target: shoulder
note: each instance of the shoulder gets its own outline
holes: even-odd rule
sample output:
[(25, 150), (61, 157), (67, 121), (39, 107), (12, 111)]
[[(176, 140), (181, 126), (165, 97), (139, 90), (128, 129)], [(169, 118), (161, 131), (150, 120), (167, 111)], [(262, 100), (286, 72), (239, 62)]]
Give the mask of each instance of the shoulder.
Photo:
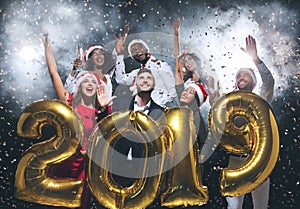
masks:
[(153, 56), (151, 55), (150, 59), (148, 60), (148, 64), (155, 65), (158, 67), (165, 67), (170, 65), (166, 62), (166, 61), (158, 59), (157, 59)]
[(165, 112), (165, 108), (164, 108), (156, 103), (152, 100), (151, 101), (150, 108), (151, 110), (156, 109), (158, 109), (164, 112)]
[(152, 119), (157, 120), (163, 116), (165, 112), (165, 108), (162, 107), (157, 104), (152, 100), (150, 106), (148, 115), (152, 118)]
[(131, 98), (128, 109), (130, 110), (134, 110), (134, 103), (136, 95), (135, 95)]

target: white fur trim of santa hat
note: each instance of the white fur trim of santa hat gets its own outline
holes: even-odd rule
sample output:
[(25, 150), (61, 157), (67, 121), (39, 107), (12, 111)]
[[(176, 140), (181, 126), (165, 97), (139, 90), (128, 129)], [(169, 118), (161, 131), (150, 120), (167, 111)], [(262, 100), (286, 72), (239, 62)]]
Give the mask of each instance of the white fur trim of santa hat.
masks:
[(88, 61), (86, 60), (89, 58), (90, 52), (91, 54), (93, 50), (98, 49), (103, 50), (104, 49), (103, 46), (99, 45), (90, 45), (90, 47), (89, 45), (84, 53), (84, 61)]
[(133, 39), (128, 45), (128, 53), (130, 57), (132, 57), (131, 48), (133, 45), (138, 43), (144, 45), (147, 50), (148, 53), (150, 51), (148, 46), (145, 41), (144, 41), (140, 39)]
[(96, 74), (90, 71), (82, 71), (77, 75), (76, 80), (76, 89), (78, 89), (80, 85), (83, 81), (85, 78), (90, 77), (94, 78), (96, 81), (97, 88), (99, 84), (99, 79), (98, 79)]
[(205, 102), (208, 96), (208, 94), (203, 85), (204, 84), (195, 83), (194, 81), (188, 80), (184, 83), (184, 87), (185, 89), (189, 87), (193, 87), (195, 90), (198, 96), (199, 100), (200, 107), (204, 102)]

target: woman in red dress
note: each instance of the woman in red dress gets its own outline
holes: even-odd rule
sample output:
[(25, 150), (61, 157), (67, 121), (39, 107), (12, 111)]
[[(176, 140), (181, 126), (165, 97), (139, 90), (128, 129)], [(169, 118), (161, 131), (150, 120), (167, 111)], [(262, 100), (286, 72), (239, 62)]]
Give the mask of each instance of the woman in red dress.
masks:
[[(96, 118), (98, 113), (96, 106), (97, 101), (101, 108), (106, 108), (115, 97), (108, 97), (106, 94), (106, 90), (104, 86), (100, 84), (100, 79), (96, 74), (90, 71), (82, 71), (76, 78), (76, 88), (73, 95), (67, 91), (58, 72), (58, 71), (55, 59), (51, 46), (48, 33), (44, 32), (42, 36), (42, 40), (45, 48), (45, 54), (49, 73), (51, 77), (54, 88), (57, 95), (58, 99), (73, 107), (79, 113), (84, 125), (84, 138), (81, 144), (81, 149), (71, 157), (56, 166), (52, 170), (52, 175), (56, 178), (73, 178), (85, 180), (85, 170), (84, 161), (88, 144), (88, 138), (97, 122)], [(85, 185), (82, 196), (80, 208), (86, 208), (88, 203), (87, 187)]]

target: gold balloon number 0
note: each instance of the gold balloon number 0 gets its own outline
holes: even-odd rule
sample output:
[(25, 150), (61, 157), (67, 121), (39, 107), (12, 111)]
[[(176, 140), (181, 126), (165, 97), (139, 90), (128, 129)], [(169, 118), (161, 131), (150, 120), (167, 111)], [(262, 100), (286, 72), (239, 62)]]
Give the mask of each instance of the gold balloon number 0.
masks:
[[(121, 111), (103, 119), (99, 124), (90, 137), (91, 145), (89, 150), (87, 170), (87, 177), (89, 188), (101, 204), (108, 208), (144, 208), (150, 204), (157, 196), (161, 180), (161, 175), (165, 159), (165, 148), (164, 144), (165, 138), (157, 123), (149, 117), (139, 112), (127, 111)], [(136, 140), (143, 146), (141, 159), (140, 167), (133, 172), (140, 174), (129, 187), (123, 187), (118, 184), (110, 174), (114, 173), (122, 176), (122, 171), (114, 171), (111, 165), (113, 164), (112, 159), (116, 158), (113, 147), (117, 140), (122, 140), (124, 136), (130, 138), (133, 134)], [(145, 177), (151, 173), (150, 177)]]

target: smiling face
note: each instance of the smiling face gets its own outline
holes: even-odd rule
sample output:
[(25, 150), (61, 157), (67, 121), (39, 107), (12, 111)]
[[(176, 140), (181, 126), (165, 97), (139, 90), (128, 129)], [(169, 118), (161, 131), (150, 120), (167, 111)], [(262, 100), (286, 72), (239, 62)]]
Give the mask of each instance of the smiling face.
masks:
[(80, 85), (82, 94), (87, 97), (91, 97), (95, 96), (97, 89), (97, 82), (94, 77), (95, 76), (86, 76), (83, 80)]
[(191, 55), (187, 54), (188, 55), (184, 56), (183, 61), (185, 66), (187, 70), (192, 71), (196, 70), (197, 68), (197, 64), (195, 60)]
[(241, 90), (252, 91), (255, 85), (255, 83), (252, 78), (250, 74), (246, 71), (240, 70), (236, 77), (236, 84), (239, 90)]
[(180, 100), (180, 102), (187, 103), (185, 104), (190, 104), (195, 98), (196, 90), (192, 87), (191, 86), (186, 88), (185, 88), (181, 95)]
[(144, 73), (140, 73), (137, 77), (136, 84), (138, 92), (149, 92), (153, 90), (154, 86), (154, 78), (152, 74), (148, 72), (142, 72)]
[(143, 44), (139, 43), (136, 43), (132, 45), (130, 49), (130, 51), (133, 57), (136, 59), (140, 60), (144, 60), (146, 58), (147, 54), (147, 49)]
[(88, 59), (91, 59), (92, 63), (97, 66), (103, 66), (105, 61), (105, 57), (103, 53), (100, 49), (94, 49), (91, 54), (91, 57)]

